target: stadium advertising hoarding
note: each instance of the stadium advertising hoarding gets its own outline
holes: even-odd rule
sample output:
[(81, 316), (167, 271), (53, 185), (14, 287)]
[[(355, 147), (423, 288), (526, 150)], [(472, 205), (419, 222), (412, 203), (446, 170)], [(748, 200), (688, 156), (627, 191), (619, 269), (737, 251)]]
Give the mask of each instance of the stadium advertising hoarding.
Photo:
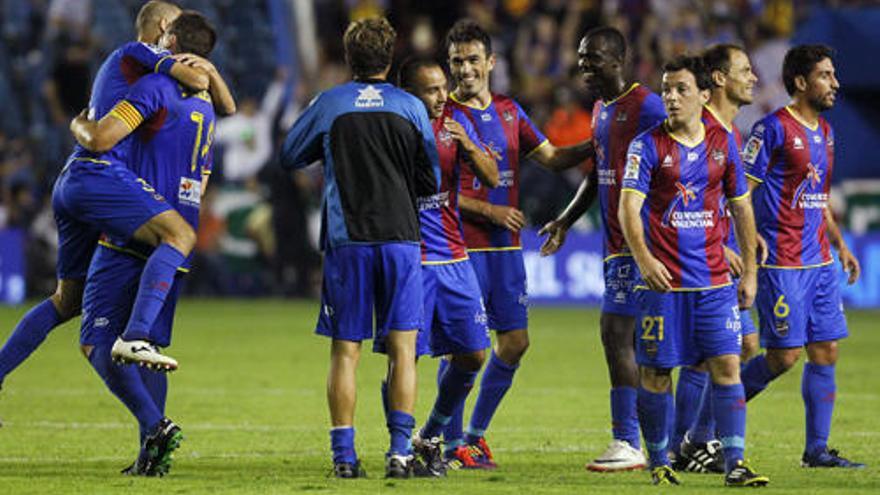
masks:
[[(562, 249), (552, 257), (541, 257), (539, 251), (543, 239), (533, 229), (525, 229), (522, 234), (523, 251), (528, 278), (529, 301), (535, 305), (571, 305), (582, 304), (596, 306), (601, 304), (604, 289), (603, 274), (602, 241), (600, 232), (585, 232), (570, 231)], [(860, 236), (846, 236), (848, 244), (860, 262), (862, 269), (861, 278), (854, 286), (845, 285), (845, 274), (841, 273), (842, 295), (847, 307), (880, 308), (880, 233), (871, 233)]]

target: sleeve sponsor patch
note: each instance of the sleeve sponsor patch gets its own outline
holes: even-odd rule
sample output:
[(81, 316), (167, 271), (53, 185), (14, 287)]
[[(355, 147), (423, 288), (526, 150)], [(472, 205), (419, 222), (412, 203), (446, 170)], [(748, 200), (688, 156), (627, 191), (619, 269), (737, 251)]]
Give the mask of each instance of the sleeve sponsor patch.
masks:
[(763, 140), (756, 136), (750, 137), (743, 150), (742, 155), (742, 160), (746, 163), (752, 165), (754, 164), (758, 154), (763, 144)]
[(637, 180), (639, 176), (640, 156), (636, 154), (628, 154), (627, 159), (627, 164), (625, 170), (624, 180)]

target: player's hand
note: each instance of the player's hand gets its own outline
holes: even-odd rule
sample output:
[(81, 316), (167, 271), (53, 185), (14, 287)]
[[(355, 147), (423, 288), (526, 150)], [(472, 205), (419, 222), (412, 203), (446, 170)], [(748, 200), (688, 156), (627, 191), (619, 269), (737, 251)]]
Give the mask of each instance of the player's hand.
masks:
[(453, 119), (447, 118), (444, 119), (443, 125), (445, 130), (456, 140), (462, 143), (469, 142), (471, 141), (468, 138), (465, 130), (461, 124)]
[(755, 273), (744, 273), (739, 282), (737, 292), (739, 308), (742, 309), (747, 309), (751, 307), (754, 302), (757, 288), (757, 277)]
[(756, 234), (757, 251), (756, 256), (757, 261), (759, 265), (765, 264), (769, 256), (769, 250), (768, 245), (766, 241), (760, 234)]
[(523, 228), (525, 224), (525, 218), (523, 212), (513, 207), (496, 205), (490, 205), (489, 216), (490, 220), (495, 224), (503, 227), (513, 232), (517, 232)]
[(538, 233), (540, 235), (548, 235), (547, 239), (545, 240), (540, 249), (541, 256), (548, 256), (557, 252), (562, 246), (564, 244), (568, 228), (559, 220), (555, 220), (546, 224)]
[(860, 277), (860, 265), (857, 259), (845, 245), (843, 248), (839, 250), (838, 255), (840, 261), (843, 267), (845, 272), (847, 272), (849, 276), (847, 281), (849, 285), (853, 285)]
[(667, 292), (672, 289), (671, 281), (672, 277), (665, 265), (652, 255), (648, 255), (648, 259), (639, 264), (639, 268), (643, 279), (651, 290), (658, 292)]
[(216, 67), (211, 62), (204, 58), (194, 54), (188, 53), (184, 53), (180, 54), (172, 55), (172, 58), (176, 61), (188, 66), (205, 71), (205, 72), (212, 73), (217, 72)]
[(724, 250), (724, 254), (730, 266), (731, 273), (737, 278), (741, 276), (743, 271), (743, 263), (742, 259), (734, 250), (729, 247), (725, 245), (723, 248)]

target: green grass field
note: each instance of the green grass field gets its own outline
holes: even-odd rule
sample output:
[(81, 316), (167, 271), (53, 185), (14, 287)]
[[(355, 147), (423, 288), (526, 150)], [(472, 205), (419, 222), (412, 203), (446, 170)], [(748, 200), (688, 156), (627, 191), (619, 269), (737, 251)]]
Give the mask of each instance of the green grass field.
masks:
[[(186, 438), (169, 476), (163, 479), (126, 478), (117, 473), (137, 455), (137, 424), (109, 392), (78, 351), (78, 322), (56, 330), (32, 358), (6, 380), (0, 399), (0, 493), (228, 493), (427, 493), (442, 490), (451, 493), (658, 493), (645, 472), (601, 475), (585, 472), (583, 463), (603, 450), (609, 439), (607, 378), (598, 333), (598, 314), (593, 310), (536, 308), (532, 312), (532, 346), (511, 390), (487, 434), (501, 468), (493, 472), (452, 472), (446, 480), (384, 481), (383, 456), (387, 443), (378, 390), (385, 360), (366, 352), (361, 363), (357, 446), (370, 479), (342, 481), (327, 477), (330, 466), (324, 386), (328, 352), (326, 340), (311, 334), (317, 310), (316, 303), (276, 301), (185, 301), (179, 306), (172, 355), (181, 361), (181, 369), (170, 378), (168, 415), (182, 426)], [(880, 493), (880, 375), (872, 362), (880, 349), (879, 312), (849, 312), (851, 337), (842, 344), (832, 445), (870, 467), (859, 471), (804, 470), (798, 466), (804, 437), (799, 366), (749, 405), (748, 456), (761, 472), (770, 475), (772, 493)], [(423, 421), (433, 399), (435, 363), (425, 359), (420, 366), (421, 389), (416, 418)], [(701, 493), (722, 487), (720, 476), (684, 475), (684, 486), (667, 489), (681, 493)], [(0, 335), (4, 340), (26, 308), (0, 308)]]

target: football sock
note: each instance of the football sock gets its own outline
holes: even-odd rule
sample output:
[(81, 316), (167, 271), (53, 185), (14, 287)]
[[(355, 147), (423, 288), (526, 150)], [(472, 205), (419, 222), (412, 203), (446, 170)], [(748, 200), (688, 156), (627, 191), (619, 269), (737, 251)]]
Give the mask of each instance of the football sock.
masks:
[(612, 422), (612, 432), (615, 439), (628, 442), (633, 448), (640, 449), (639, 422), (636, 408), (637, 398), (637, 389), (633, 387), (613, 387), (610, 394)]
[(671, 392), (667, 392), (667, 407), (666, 411), (667, 445), (667, 450), (669, 447), (668, 443), (669, 439), (673, 437), (675, 430), (675, 400), (674, 395), (672, 390), (669, 391)]
[(141, 438), (153, 431), (163, 416), (143, 382), (137, 366), (133, 365), (118, 365), (112, 362), (110, 351), (112, 344), (94, 346), (89, 357), (90, 363), (103, 380), (108, 388), (129, 410), (136, 417), (140, 428)]
[(811, 454), (826, 448), (830, 431), (833, 411), (836, 394), (835, 371), (835, 365), (819, 365), (808, 362), (804, 365), (801, 388), (806, 414), (806, 452)]
[[(461, 401), (456, 407), (449, 422), (443, 429), (444, 445), (446, 452), (452, 452), (460, 445), (464, 444), (463, 437), (463, 414), (465, 402)], [(438, 390), (442, 378), (450, 362), (444, 359), (440, 359), (438, 369), (437, 378)]]
[(482, 378), (479, 392), (466, 437), (467, 443), (475, 443), (482, 437), (504, 396), (511, 386), (518, 365), (509, 365), (500, 359), (493, 351)]
[(645, 442), (645, 446), (648, 451), (651, 468), (669, 464), (669, 459), (667, 454), (668, 440), (668, 414), (670, 398), (670, 393), (653, 393), (640, 386), (637, 393), (637, 407), (640, 426)]
[(166, 373), (156, 372), (144, 367), (138, 367), (139, 374), (154, 403), (164, 417), (166, 403), (168, 382)]
[(353, 464), (357, 462), (357, 457), (354, 445), (355, 429), (350, 426), (335, 427), (330, 429), (331, 446), (334, 463), (348, 463)]
[(387, 422), (389, 411), (388, 386), (387, 380), (383, 379), (381, 383), (381, 397), (383, 409), (384, 416)]
[(473, 385), (478, 372), (461, 370), (451, 363), (439, 381), (437, 397), (428, 420), (421, 432), (421, 437), (428, 439), (438, 436), (449, 422), (460, 404), (463, 404)]
[(695, 443), (707, 443), (715, 438), (715, 428), (716, 430), (712, 400), (712, 387), (707, 385), (704, 389), (695, 423), (688, 433), (689, 438)]
[(411, 438), (412, 430), (415, 425), (415, 419), (411, 415), (401, 411), (394, 410), (389, 412), (387, 420), (387, 425), (390, 435), (390, 443), (389, 454), (410, 455), (412, 449), (411, 442)]
[(150, 340), (150, 331), (159, 313), (174, 282), (176, 272), (187, 257), (167, 243), (161, 243), (147, 260), (142, 273), (136, 298), (132, 308), (132, 312), (122, 338), (127, 341), (138, 340)]
[(766, 388), (769, 383), (776, 377), (769, 368), (766, 358), (766, 355), (762, 354), (753, 358), (746, 364), (741, 373), (742, 384), (744, 385), (746, 399), (750, 400), (756, 395)]
[(675, 393), (675, 422), (673, 433), (670, 437), (670, 450), (676, 454), (680, 453), (680, 445), (686, 432), (694, 425), (704, 392), (707, 387), (708, 379), (708, 373), (688, 367), (681, 367), (679, 373), (678, 381)]
[(719, 439), (721, 443), (725, 461), (726, 472), (730, 472), (736, 465), (738, 461), (743, 459), (745, 443), (746, 417), (746, 406), (744, 389), (742, 384), (728, 385), (711, 384), (712, 392), (711, 394)]
[(50, 299), (46, 299), (34, 307), (23, 317), (15, 328), (0, 352), (0, 385), (10, 372), (20, 365), (45, 339), (52, 329), (61, 323), (61, 319), (54, 305)]

